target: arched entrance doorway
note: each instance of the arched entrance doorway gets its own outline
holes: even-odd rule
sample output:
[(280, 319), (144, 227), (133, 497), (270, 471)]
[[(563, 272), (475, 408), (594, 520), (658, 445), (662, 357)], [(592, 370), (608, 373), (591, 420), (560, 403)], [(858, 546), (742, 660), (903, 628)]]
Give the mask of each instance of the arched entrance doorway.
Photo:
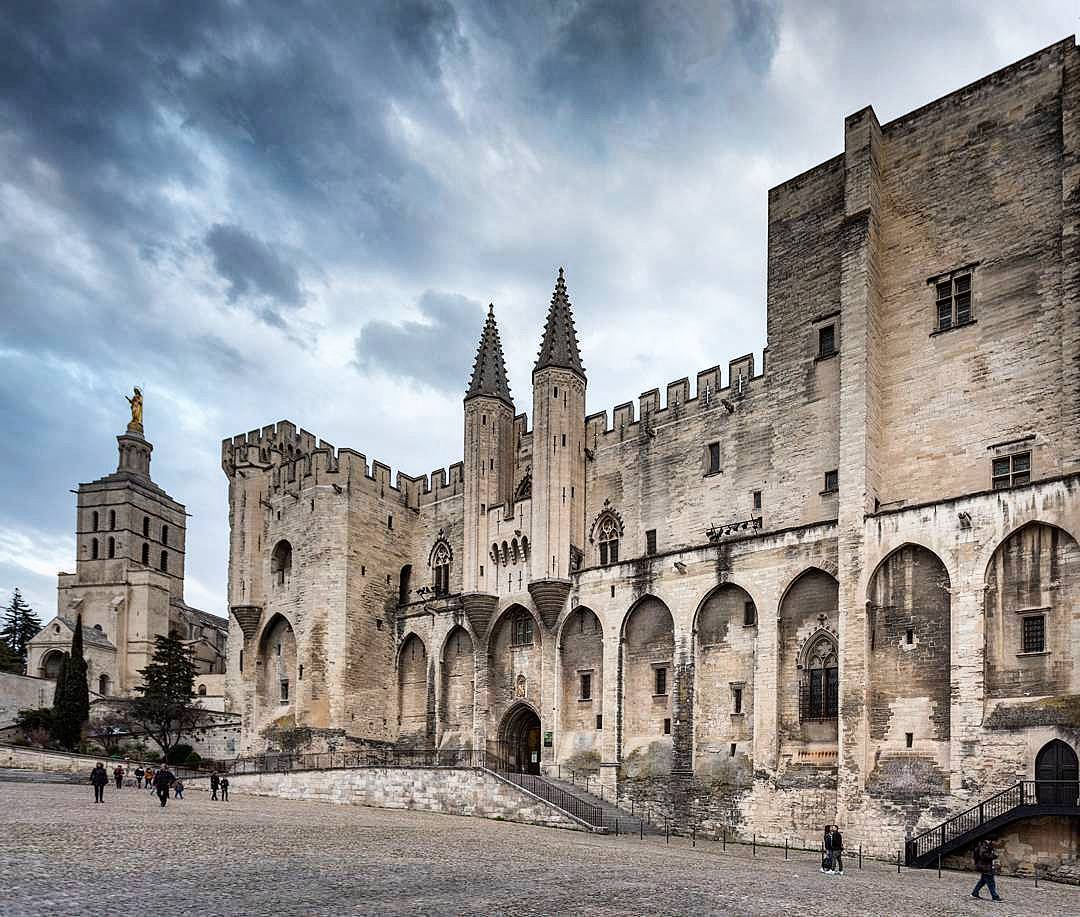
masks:
[(540, 771), (541, 743), (541, 721), (536, 712), (525, 703), (514, 706), (505, 716), (499, 734), (500, 752), (509, 771), (539, 775)]
[(1080, 789), (1080, 772), (1077, 755), (1065, 742), (1055, 739), (1046, 744), (1037, 755), (1035, 770), (1037, 800), (1041, 804), (1076, 806)]

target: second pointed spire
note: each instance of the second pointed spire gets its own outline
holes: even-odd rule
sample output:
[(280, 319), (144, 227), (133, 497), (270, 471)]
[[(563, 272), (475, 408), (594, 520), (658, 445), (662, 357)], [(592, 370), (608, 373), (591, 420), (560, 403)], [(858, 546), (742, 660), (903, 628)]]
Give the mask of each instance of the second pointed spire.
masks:
[(512, 406), (513, 402), (509, 386), (504, 357), (498, 330), (494, 315), (494, 305), (489, 303), (488, 314), (483, 328), (465, 400), (482, 395), (500, 398)]

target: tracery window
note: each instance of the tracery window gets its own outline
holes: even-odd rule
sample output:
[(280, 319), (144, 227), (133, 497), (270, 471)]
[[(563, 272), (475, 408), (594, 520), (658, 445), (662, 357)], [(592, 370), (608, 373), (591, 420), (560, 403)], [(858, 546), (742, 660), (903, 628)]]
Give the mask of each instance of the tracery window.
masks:
[(432, 555), (432, 563), (434, 583), (434, 589), (436, 596), (445, 596), (449, 594), (450, 571), (451, 565), (451, 555), (449, 547), (443, 540), (436, 545)]
[(800, 687), (800, 717), (802, 721), (819, 720), (836, 720), (838, 713), (838, 659), (836, 643), (830, 634), (823, 633), (815, 637), (804, 656), (803, 676)]
[(606, 565), (618, 562), (619, 542), (619, 530), (616, 520), (610, 516), (605, 516), (598, 525), (597, 538), (599, 545), (599, 559), (600, 565)]

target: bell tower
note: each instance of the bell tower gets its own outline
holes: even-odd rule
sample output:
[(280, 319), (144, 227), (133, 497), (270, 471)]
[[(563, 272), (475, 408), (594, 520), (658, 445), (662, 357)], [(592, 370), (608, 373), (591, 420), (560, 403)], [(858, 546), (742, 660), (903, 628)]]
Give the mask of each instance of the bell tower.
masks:
[(533, 543), (530, 592), (547, 625), (554, 624), (570, 589), (569, 575), (579, 567), (584, 536), (585, 398), (587, 385), (563, 271), (560, 267), (549, 309), (537, 361), (533, 373), (533, 476), (532, 521)]

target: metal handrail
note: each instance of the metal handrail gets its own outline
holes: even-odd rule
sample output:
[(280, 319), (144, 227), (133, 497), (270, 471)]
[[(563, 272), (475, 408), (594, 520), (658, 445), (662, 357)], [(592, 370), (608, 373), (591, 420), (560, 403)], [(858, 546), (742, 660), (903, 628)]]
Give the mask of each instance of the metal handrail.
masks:
[(1031, 807), (1037, 811), (1040, 807), (1061, 806), (1076, 806), (1080, 785), (1075, 781), (1024, 780), (951, 817), (939, 825), (922, 832), (909, 839), (906, 844), (906, 858), (909, 864), (969, 833), (1021, 807)]

